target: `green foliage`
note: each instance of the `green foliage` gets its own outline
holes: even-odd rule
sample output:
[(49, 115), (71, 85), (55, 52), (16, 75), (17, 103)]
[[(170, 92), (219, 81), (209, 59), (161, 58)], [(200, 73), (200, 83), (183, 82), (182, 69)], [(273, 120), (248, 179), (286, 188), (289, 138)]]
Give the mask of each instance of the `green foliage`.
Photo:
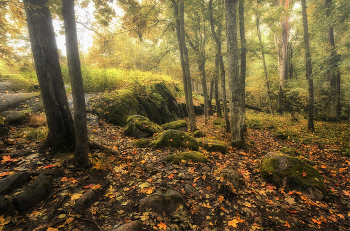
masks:
[(43, 140), (47, 137), (48, 133), (48, 129), (42, 128), (34, 128), (26, 127), (28, 128), (24, 128), (22, 132), (26, 139), (31, 141), (33, 140), (38, 141), (38, 142)]

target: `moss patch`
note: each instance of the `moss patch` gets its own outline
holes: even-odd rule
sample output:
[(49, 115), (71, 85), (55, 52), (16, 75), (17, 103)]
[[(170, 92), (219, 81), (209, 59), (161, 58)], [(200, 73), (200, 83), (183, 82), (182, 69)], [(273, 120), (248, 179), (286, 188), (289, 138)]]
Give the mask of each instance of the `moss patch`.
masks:
[(205, 150), (213, 152), (220, 152), (224, 154), (228, 152), (228, 149), (225, 143), (213, 140), (203, 139), (197, 139), (199, 145), (205, 149)]
[(205, 133), (200, 130), (196, 130), (194, 133), (194, 137), (198, 138), (203, 137), (207, 136), (206, 135)]
[(265, 156), (262, 161), (261, 168), (261, 174), (264, 179), (268, 182), (278, 187), (283, 187), (285, 186), (287, 190), (293, 190), (300, 191), (306, 194), (309, 194), (310, 197), (316, 199), (321, 199), (326, 193), (326, 188), (323, 182), (323, 178), (317, 170), (310, 165), (304, 161), (298, 158), (286, 155), (282, 153), (276, 152), (278, 153), (270, 153)]
[(134, 142), (134, 145), (140, 148), (143, 148), (148, 146), (149, 144), (149, 139), (145, 138), (142, 138)]
[(175, 148), (187, 148), (191, 150), (198, 150), (199, 147), (197, 141), (192, 137), (188, 134), (182, 131), (174, 130), (170, 129), (165, 131), (157, 136), (156, 140), (152, 143), (152, 146), (156, 148), (172, 147)]
[(187, 132), (188, 125), (187, 121), (183, 120), (179, 120), (171, 122), (161, 125), (163, 126), (161, 127), (165, 130), (173, 129), (178, 130), (186, 130)]
[(162, 128), (158, 125), (152, 122), (147, 118), (143, 116), (139, 115), (132, 115), (134, 116), (130, 116), (127, 120), (127, 125), (124, 129), (124, 134), (128, 136), (131, 136), (137, 138), (142, 138), (149, 137), (156, 133), (162, 132)]
[(192, 162), (199, 163), (205, 163), (209, 160), (206, 157), (199, 152), (194, 151), (192, 152), (182, 152), (178, 154), (169, 155), (164, 158), (164, 161), (168, 162), (172, 162), (174, 164), (179, 164), (182, 162), (187, 162), (191, 160)]

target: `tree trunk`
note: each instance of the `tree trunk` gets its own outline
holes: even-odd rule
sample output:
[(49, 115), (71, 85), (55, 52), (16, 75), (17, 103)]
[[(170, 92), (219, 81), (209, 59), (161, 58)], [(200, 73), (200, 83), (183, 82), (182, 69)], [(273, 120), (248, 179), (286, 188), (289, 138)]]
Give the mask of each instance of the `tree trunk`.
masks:
[[(241, 105), (243, 111), (241, 113), (242, 118), (241, 119), (241, 127), (243, 127), (245, 131), (246, 129), (245, 104), (245, 88), (246, 68), (246, 55), (247, 51), (246, 46), (245, 27), (244, 14), (244, 4), (245, 0), (239, 0), (239, 21), (240, 29), (241, 49), (241, 54), (240, 83), (240, 89), (239, 93), (241, 94), (240, 97), (241, 102), (240, 103), (240, 107)], [(243, 145), (244, 143), (244, 137), (243, 139)]]
[(73, 149), (75, 145), (75, 136), (73, 120), (70, 112), (59, 63), (59, 57), (56, 42), (50, 11), (45, 5), (48, 0), (24, 0), (25, 10), (26, 12), (28, 28), (35, 65), (36, 70), (46, 114), (49, 131), (48, 135), (40, 151), (46, 151), (47, 149), (51, 149), (51, 153)]
[(244, 146), (244, 125), (245, 115), (244, 100), (243, 96), (245, 91), (244, 86), (244, 81), (239, 74), (238, 53), (237, 25), (236, 18), (237, 4), (237, 0), (226, 0), (225, 3), (226, 30), (227, 44), (228, 70), (229, 82), (229, 88), (231, 93), (230, 98), (230, 114), (231, 142), (232, 146), (240, 148)]
[[(279, 35), (275, 34), (274, 37), (276, 49), (278, 57), (278, 68), (280, 79), (279, 91), (278, 100), (278, 109), (279, 111), (283, 111), (284, 107), (283, 98), (283, 93), (285, 86), (285, 84), (287, 77), (288, 52), (289, 35), (290, 27), (289, 16), (283, 16), (280, 23), (282, 29), (282, 33)], [(278, 7), (279, 7), (283, 6), (284, 8), (286, 10), (288, 9), (290, 4), (291, 0), (284, 0), (286, 1), (278, 0), (277, 1), (277, 3)], [(284, 6), (282, 5), (284, 1)]]
[[(209, 0), (210, 23), (212, 35), (215, 41), (217, 49), (217, 55), (219, 63), (220, 68), (221, 84), (222, 93), (223, 101), (224, 116), (226, 123), (226, 132), (230, 132), (230, 122), (228, 114), (227, 102), (226, 91), (225, 70), (222, 53), (221, 52), (221, 29), (222, 25), (220, 21), (218, 24), (218, 33), (215, 32), (213, 14), (212, 0)], [(221, 115), (221, 110), (220, 113)]]
[(210, 82), (210, 86), (209, 101), (209, 115), (213, 115), (212, 98), (213, 100), (214, 90), (214, 85), (215, 81), (213, 78)]
[(74, 165), (77, 167), (85, 168), (89, 166), (90, 162), (88, 157), (89, 149), (87, 129), (86, 120), (86, 108), (83, 84), (82, 76), (81, 71), (79, 54), (77, 36), (75, 17), (74, 8), (74, 0), (62, 0), (62, 14), (64, 19), (64, 23), (66, 40), (66, 48), (69, 72), (70, 81), (71, 81), (72, 92), (74, 107), (74, 118), (75, 132), (76, 142), (74, 160)]
[(308, 89), (309, 93), (308, 108), (308, 129), (310, 130), (314, 130), (313, 111), (314, 98), (313, 85), (312, 71), (311, 58), (309, 46), (308, 29), (308, 25), (306, 7), (306, 0), (301, 0), (302, 6), (303, 27), (304, 31), (304, 43), (305, 47), (306, 63), (306, 76), (308, 80)]
[[(176, 22), (176, 29), (179, 46), (181, 64), (183, 72), (183, 78), (186, 103), (189, 119), (190, 131), (193, 132), (197, 129), (193, 104), (192, 93), (192, 87), (190, 73), (188, 53), (185, 40), (184, 17), (184, 2), (180, 1), (179, 3), (175, 0), (171, 0), (173, 5)], [(179, 8), (178, 5), (179, 4)]]
[(259, 21), (260, 19), (259, 15), (257, 15), (256, 24), (257, 22), (257, 32), (259, 40), (262, 50), (262, 54), (264, 70), (266, 84), (266, 88), (268, 97), (268, 100), (270, 112), (273, 116), (274, 113), (273, 112), (271, 99), (269, 83), (267, 75), (267, 71), (265, 57), (264, 48), (262, 42), (261, 36), (260, 25)]

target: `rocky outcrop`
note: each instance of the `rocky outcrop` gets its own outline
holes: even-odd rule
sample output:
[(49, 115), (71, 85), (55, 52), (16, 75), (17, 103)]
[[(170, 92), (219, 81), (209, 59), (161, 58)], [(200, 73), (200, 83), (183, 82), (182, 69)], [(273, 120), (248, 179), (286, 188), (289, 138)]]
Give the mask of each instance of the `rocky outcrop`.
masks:
[(134, 137), (138, 139), (153, 136), (153, 134), (158, 133), (162, 131), (162, 128), (158, 125), (157, 124), (152, 122), (147, 118), (143, 116), (139, 115), (133, 115), (128, 118), (126, 127), (124, 129), (124, 133), (125, 135)]

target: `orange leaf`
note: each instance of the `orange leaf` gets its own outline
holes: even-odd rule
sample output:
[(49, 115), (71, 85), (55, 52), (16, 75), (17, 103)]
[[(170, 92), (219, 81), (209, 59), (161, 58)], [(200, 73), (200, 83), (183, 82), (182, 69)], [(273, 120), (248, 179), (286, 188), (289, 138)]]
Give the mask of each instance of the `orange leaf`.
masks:
[(302, 174), (303, 177), (306, 177), (307, 174), (304, 172)]
[(312, 219), (313, 222), (319, 225), (321, 225), (322, 222), (317, 220), (318, 219)]
[(2, 172), (4, 173), (0, 173), (0, 177), (6, 176), (9, 175), (9, 172)]
[(175, 174), (171, 174), (167, 177), (170, 179), (173, 179), (174, 175)]
[(192, 168), (190, 172), (193, 173), (194, 173), (194, 169)]
[(222, 202), (224, 199), (224, 197), (220, 195), (219, 197), (219, 201)]
[(69, 179), (66, 177), (64, 177), (60, 180), (63, 182), (67, 182)]
[(12, 161), (12, 162), (16, 160), (14, 159), (10, 159), (12, 158), (8, 155), (9, 156), (3, 156), (3, 160), (1, 160), (2, 163), (9, 162), (7, 161)]
[(45, 168), (45, 169), (53, 167), (55, 165), (50, 165), (42, 167)]
[(288, 221), (285, 221), (285, 227), (286, 225), (289, 229), (290, 227), (290, 223), (289, 225)]
[(95, 185), (91, 188), (94, 190), (96, 190), (100, 188), (102, 186), (99, 184)]
[(88, 188), (92, 188), (94, 186), (91, 184), (88, 185), (83, 187), (87, 189)]
[(159, 228), (159, 229), (163, 229), (166, 230), (167, 226), (165, 223), (161, 222), (157, 225)]
[(297, 212), (298, 211), (292, 210), (288, 210), (288, 209), (286, 210), (290, 213), (296, 214)]

